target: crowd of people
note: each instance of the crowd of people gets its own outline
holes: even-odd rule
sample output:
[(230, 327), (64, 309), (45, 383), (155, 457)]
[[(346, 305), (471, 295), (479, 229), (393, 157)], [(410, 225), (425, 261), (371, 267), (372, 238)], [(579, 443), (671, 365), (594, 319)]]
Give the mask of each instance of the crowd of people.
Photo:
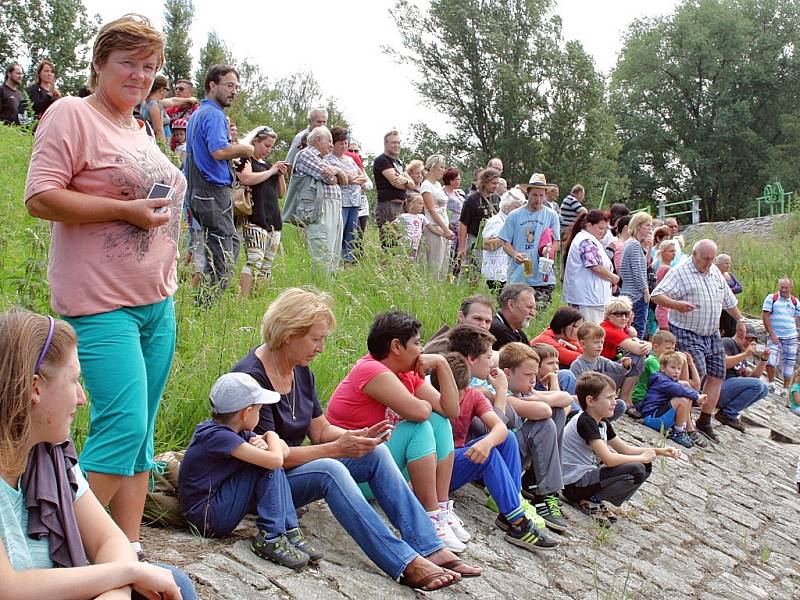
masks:
[[(269, 305), (260, 325), (261, 343), (216, 381), (209, 391), (211, 418), (198, 424), (180, 467), (179, 491), (183, 517), (206, 536), (227, 537), (246, 514), (256, 514), (254, 554), (298, 570), (325, 558), (302, 530), (296, 509), (320, 498), (365, 554), (388, 576), (412, 587), (433, 591), (482, 574), (482, 568), (459, 558), (472, 538), (455, 507), (452, 492), (471, 482), (482, 487), (505, 541), (529, 551), (551, 551), (571, 525), (563, 501), (608, 526), (650, 475), (655, 456), (682, 457), (681, 449), (720, 443), (711, 420), (744, 433), (740, 412), (777, 389), (775, 375), (781, 373), (792, 411), (800, 415), (800, 376), (795, 369), (800, 306), (788, 277), (763, 301), (764, 347), (737, 307), (742, 285), (731, 273), (731, 259), (705, 238), (685, 252), (674, 218), (661, 222), (616, 203), (608, 212), (583, 206), (585, 190), (576, 184), (559, 205), (559, 188), (535, 172), (528, 182), (509, 187), (498, 157), (474, 173), (472, 190), (462, 193), (460, 172), (438, 154), (405, 165), (399, 160), (400, 135), (391, 130), (372, 166), (380, 244), (400, 248), (438, 279), (479, 271), (496, 297), (474, 295), (463, 301), (455, 325), (444, 324), (423, 346), (421, 322), (399, 309), (376, 315), (366, 338), (366, 350), (325, 403), (318, 396), (311, 364), (336, 326), (332, 297), (310, 289), (286, 289)], [(324, 109), (311, 110), (285, 161), (267, 161), (278, 135), (266, 124), (239, 138), (225, 111), (237, 94), (238, 72), (229, 65), (213, 65), (204, 80), (205, 99), (194, 99), (191, 81), (180, 79), (171, 98), (159, 71), (163, 64), (164, 37), (142, 18), (127, 16), (102, 26), (94, 43), (88, 97), (58, 97), (49, 62), (38, 69), (40, 92), (51, 98), (38, 123), (25, 192), (28, 213), (52, 223), (48, 281), (56, 319), (13, 308), (0, 316), (0, 339), (5, 350), (0, 368), (0, 573), (11, 597), (129, 597), (196, 597), (190, 581), (177, 569), (141, 563), (140, 525), (153, 457), (153, 428), (176, 346), (175, 293), (180, 228), (186, 207), (191, 218), (193, 259), (204, 301), (212, 301), (228, 287), (242, 241), (247, 255), (239, 286), (245, 295), (272, 270), (284, 221), (302, 227), (313, 262), (328, 273), (359, 259), (369, 209), (365, 193), (373, 185), (348, 131), (328, 126)], [(646, 449), (623, 442), (614, 432), (617, 420), (634, 418), (675, 443)], [(91, 398), (89, 432), (79, 458), (69, 439), (71, 420), (86, 400), (80, 377)], [(561, 276), (564, 300), (544, 330), (530, 340), (526, 331), (537, 310), (549, 305)], [(181, 172), (153, 140), (168, 144), (184, 159)], [(19, 88), (22, 70), (6, 70), (6, 88)], [(399, 537), (368, 502), (374, 498)]]

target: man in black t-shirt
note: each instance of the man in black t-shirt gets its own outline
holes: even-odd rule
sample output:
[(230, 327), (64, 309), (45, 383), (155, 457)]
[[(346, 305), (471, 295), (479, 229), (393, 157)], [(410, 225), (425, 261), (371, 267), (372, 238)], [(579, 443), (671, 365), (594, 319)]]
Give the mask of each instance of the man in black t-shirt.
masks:
[(403, 203), (406, 197), (406, 190), (413, 189), (415, 185), (413, 181), (405, 172), (405, 167), (398, 157), (400, 149), (400, 135), (395, 129), (384, 135), (384, 153), (376, 157), (373, 163), (373, 173), (377, 195), (376, 222), (379, 229), (382, 247), (387, 247), (390, 243), (390, 237), (384, 235), (383, 227), (385, 223), (392, 221), (403, 212)]
[[(753, 325), (747, 324), (743, 335), (739, 334), (732, 338), (722, 338), (721, 342), (725, 353), (725, 363), (726, 371), (717, 406), (716, 420), (744, 433), (745, 429), (739, 418), (741, 411), (767, 396), (768, 390), (767, 384), (761, 380), (770, 352), (765, 348), (759, 352), (756, 345), (756, 333)], [(757, 361), (756, 368), (750, 368), (746, 362), (751, 358)]]
[(0, 88), (0, 121), (9, 125), (19, 125), (19, 109), (22, 99), (22, 95), (18, 88), (22, 85), (23, 71), (21, 67), (18, 63), (12, 63), (5, 69), (5, 79), (3, 84)]
[(494, 317), (490, 327), (490, 333), (495, 336), (496, 340), (493, 346), (493, 350), (499, 350), (509, 342), (520, 342), (528, 345), (529, 341), (524, 330), (536, 313), (536, 302), (533, 288), (525, 284), (518, 283), (505, 285), (499, 297), (500, 309)]

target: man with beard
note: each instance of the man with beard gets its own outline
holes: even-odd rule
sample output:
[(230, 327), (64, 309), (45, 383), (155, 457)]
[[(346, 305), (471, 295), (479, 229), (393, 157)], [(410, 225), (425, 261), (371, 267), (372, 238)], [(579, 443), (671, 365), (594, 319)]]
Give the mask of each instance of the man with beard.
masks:
[(499, 297), (500, 308), (491, 322), (490, 333), (495, 336), (496, 340), (493, 346), (493, 350), (499, 350), (509, 342), (520, 342), (528, 345), (529, 341), (524, 330), (536, 313), (536, 301), (533, 288), (526, 284), (515, 283), (505, 285)]
[(22, 67), (17, 63), (12, 63), (5, 69), (5, 78), (4, 82), (0, 88), (0, 121), (9, 125), (19, 125), (19, 117), (18, 112), (22, 97), (21, 93), (19, 89), (22, 83), (23, 73)]
[(188, 183), (187, 198), (192, 217), (201, 225), (204, 235), (206, 262), (205, 276), (215, 294), (225, 289), (234, 270), (239, 248), (239, 243), (234, 224), (233, 205), (233, 176), (230, 160), (241, 157), (253, 158), (254, 149), (252, 145), (229, 142), (228, 123), (223, 110), (231, 105), (236, 96), (238, 85), (238, 72), (233, 66), (218, 64), (209, 68), (204, 83), (206, 95), (199, 108), (191, 117), (187, 129), (187, 152), (184, 170)]

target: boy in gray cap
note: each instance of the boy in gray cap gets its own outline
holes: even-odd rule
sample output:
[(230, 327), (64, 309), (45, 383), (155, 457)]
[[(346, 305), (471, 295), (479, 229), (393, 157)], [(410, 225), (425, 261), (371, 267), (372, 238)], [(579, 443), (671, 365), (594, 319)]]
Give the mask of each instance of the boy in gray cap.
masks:
[(297, 570), (302, 569), (309, 562), (317, 562), (323, 557), (303, 535), (299, 527), (290, 489), (282, 464), (289, 451), (287, 446), (272, 430), (260, 437), (252, 431), (258, 423), (261, 405), (279, 403), (280, 394), (262, 388), (249, 374), (235, 372), (223, 375), (213, 385), (209, 396), (213, 417), (198, 424), (183, 459), (179, 475), (179, 493), (184, 517), (204, 535), (224, 537), (230, 534), (246, 514), (257, 514), (258, 533), (250, 547), (259, 556)]

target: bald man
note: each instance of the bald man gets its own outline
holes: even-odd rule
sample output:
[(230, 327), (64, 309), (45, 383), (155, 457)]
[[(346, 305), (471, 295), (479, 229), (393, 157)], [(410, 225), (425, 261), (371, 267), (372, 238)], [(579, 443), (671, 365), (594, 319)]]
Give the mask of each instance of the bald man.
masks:
[(710, 418), (718, 403), (722, 382), (725, 377), (725, 355), (719, 333), (719, 321), (722, 309), (737, 321), (737, 333), (745, 336), (745, 325), (742, 315), (737, 306), (738, 301), (714, 262), (718, 247), (712, 240), (704, 239), (694, 244), (691, 259), (671, 269), (650, 295), (655, 304), (669, 309), (669, 329), (676, 337), (678, 349), (691, 354), (701, 378), (706, 377), (703, 391), (707, 396), (695, 428), (715, 443), (720, 442), (713, 428)]

